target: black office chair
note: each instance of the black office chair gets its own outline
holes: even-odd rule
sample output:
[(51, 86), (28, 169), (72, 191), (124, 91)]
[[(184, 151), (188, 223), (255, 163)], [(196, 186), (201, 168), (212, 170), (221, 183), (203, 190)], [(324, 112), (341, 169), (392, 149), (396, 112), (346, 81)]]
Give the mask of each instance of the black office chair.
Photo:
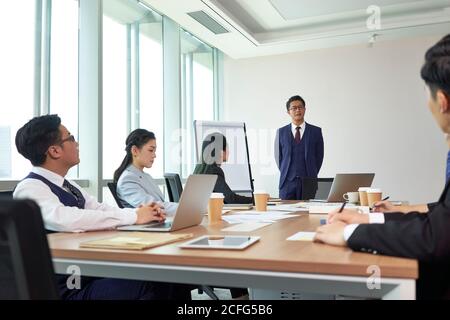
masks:
[(40, 210), (36, 203), (30, 200), (2, 200), (0, 203), (0, 300), (7, 299), (19, 299), (23, 300), (40, 299), (59, 299), (52, 262)]
[(117, 194), (117, 183), (112, 182), (108, 182), (107, 185), (111, 193), (119, 208), (124, 208), (124, 207), (121, 202)]
[(0, 191), (0, 200), (12, 200), (13, 198), (13, 191)]
[(179, 202), (183, 189), (183, 188), (179, 174), (175, 173), (165, 173), (164, 176), (168, 193), (170, 202)]
[(326, 200), (329, 194), (334, 178), (302, 178), (302, 195), (301, 200), (319, 199)]

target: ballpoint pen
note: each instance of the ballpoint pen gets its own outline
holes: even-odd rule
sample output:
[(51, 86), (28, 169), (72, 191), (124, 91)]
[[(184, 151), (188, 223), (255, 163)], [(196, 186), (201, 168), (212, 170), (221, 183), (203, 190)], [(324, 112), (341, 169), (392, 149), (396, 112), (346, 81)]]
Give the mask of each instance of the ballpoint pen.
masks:
[(342, 204), (342, 205), (339, 210), (338, 213), (341, 213), (343, 210), (347, 202), (345, 200)]
[[(391, 197), (388, 196), (384, 198), (379, 202), (384, 201), (385, 201), (389, 199)], [(376, 207), (375, 202), (370, 209), (372, 210)]]

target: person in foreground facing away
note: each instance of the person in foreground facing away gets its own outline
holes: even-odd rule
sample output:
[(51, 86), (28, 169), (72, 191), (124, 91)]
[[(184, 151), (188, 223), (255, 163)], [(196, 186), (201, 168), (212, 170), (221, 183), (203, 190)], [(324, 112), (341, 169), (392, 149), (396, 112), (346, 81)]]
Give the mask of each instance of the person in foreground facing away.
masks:
[(133, 208), (145, 203), (156, 202), (163, 206), (167, 215), (173, 215), (178, 207), (178, 203), (166, 202), (162, 193), (158, 186), (150, 175), (144, 172), (144, 168), (151, 168), (156, 158), (156, 139), (154, 133), (143, 129), (137, 129), (130, 133), (126, 140), (126, 155), (121, 165), (114, 173), (114, 180), (117, 184), (117, 194), (124, 207)]
[(290, 97), (286, 103), (287, 112), (292, 119), (291, 123), (277, 130), (274, 147), (274, 154), (276, 163), (280, 171), (279, 190), (279, 197), (284, 200), (297, 200), (314, 198), (314, 194), (303, 194), (307, 190), (302, 190), (302, 178), (317, 178), (323, 162), (324, 152), (324, 143), (321, 128), (305, 122), (304, 118), (306, 110), (306, 103), (302, 97), (297, 95)]
[[(197, 164), (194, 170), (194, 174), (212, 174), (217, 175), (217, 180), (213, 192), (223, 193), (224, 197), (224, 203), (229, 204), (249, 204), (253, 203), (253, 198), (239, 195), (232, 191), (226, 181), (224, 172), (220, 167), (222, 163), (228, 161), (229, 151), (226, 138), (223, 134), (216, 132), (206, 136), (202, 144), (202, 152), (201, 163)], [(243, 288), (230, 288), (232, 298), (242, 297), (248, 295), (248, 290)]]
[(229, 204), (248, 204), (253, 203), (252, 197), (241, 196), (232, 191), (226, 182), (224, 172), (220, 166), (224, 162), (228, 161), (229, 151), (227, 141), (224, 135), (220, 133), (213, 133), (206, 136), (202, 144), (202, 154), (201, 163), (196, 166), (194, 170), (194, 174), (213, 174), (218, 176), (213, 192), (224, 193), (224, 203)]
[[(61, 119), (56, 115), (47, 115), (39, 117), (35, 117), (18, 130), (16, 137), (16, 144), (18, 152), (30, 161), (33, 166), (31, 173), (18, 184), (13, 195), (15, 199), (31, 199), (37, 202), (41, 210), (47, 232), (81, 232), (93, 230), (112, 229), (118, 226), (136, 224), (144, 224), (153, 221), (164, 221), (164, 212), (158, 205), (153, 203), (144, 205), (137, 209), (121, 209), (97, 202), (94, 198), (81, 189), (76, 183), (67, 181), (65, 177), (70, 168), (79, 164), (79, 155), (78, 144), (65, 126), (61, 125)], [(141, 300), (178, 298), (176, 286), (170, 284), (129, 280), (82, 277), (80, 289), (69, 289), (67, 283), (68, 276), (58, 274), (56, 278), (61, 298), (71, 300), (100, 299)]]
[[(389, 213), (359, 214), (351, 210), (344, 210), (340, 213), (334, 212), (330, 213), (328, 224), (317, 229), (315, 241), (342, 246), (346, 245), (354, 250), (387, 255), (419, 259), (419, 278), (417, 282), (417, 298), (422, 299), (429, 299), (450, 298), (450, 185), (448, 181), (439, 200), (432, 206), (427, 214), (422, 214), (418, 212), (411, 212), (407, 214)], [(449, 34), (427, 51), (425, 58), (425, 63), (421, 71), (421, 75), (429, 90), (429, 101), (428, 106), (436, 122), (443, 132), (447, 134), (447, 141), (450, 145), (450, 35)]]

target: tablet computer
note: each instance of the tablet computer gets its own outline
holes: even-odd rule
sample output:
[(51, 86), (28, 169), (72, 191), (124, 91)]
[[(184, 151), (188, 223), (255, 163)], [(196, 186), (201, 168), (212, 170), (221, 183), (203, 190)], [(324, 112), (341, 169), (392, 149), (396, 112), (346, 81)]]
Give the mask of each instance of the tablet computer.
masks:
[(236, 250), (240, 250), (244, 249), (258, 241), (259, 241), (260, 237), (258, 236), (237, 236), (225, 235), (227, 236), (219, 235), (206, 235), (189, 241), (178, 246), (181, 248), (197, 249), (221, 249)]

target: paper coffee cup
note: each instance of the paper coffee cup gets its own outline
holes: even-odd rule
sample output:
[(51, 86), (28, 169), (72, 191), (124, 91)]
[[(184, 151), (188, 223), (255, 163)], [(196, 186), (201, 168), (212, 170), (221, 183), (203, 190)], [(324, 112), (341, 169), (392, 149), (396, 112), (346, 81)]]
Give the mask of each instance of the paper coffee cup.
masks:
[(209, 200), (208, 205), (208, 212), (209, 222), (210, 224), (219, 222), (221, 221), (222, 211), (224, 203), (224, 195), (221, 193), (212, 193)]
[(373, 207), (373, 204), (382, 200), (382, 193), (381, 189), (375, 188), (370, 188), (365, 192), (367, 192), (368, 204), (369, 207)]
[(362, 206), (368, 206), (367, 190), (371, 188), (368, 187), (360, 187), (358, 190), (359, 194), (360, 204)]
[(269, 198), (269, 194), (266, 191), (262, 190), (255, 190), (253, 194), (254, 194), (255, 201), (256, 211), (267, 211), (267, 202)]

